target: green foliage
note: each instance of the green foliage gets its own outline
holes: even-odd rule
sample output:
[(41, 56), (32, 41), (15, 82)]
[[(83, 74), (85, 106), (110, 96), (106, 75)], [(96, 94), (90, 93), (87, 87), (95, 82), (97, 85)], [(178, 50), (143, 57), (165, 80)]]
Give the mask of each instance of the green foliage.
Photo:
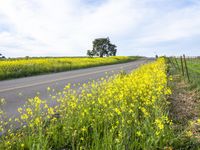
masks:
[(5, 59), (6, 57), (1, 54), (0, 55), (0, 59)]
[[(200, 58), (187, 58), (186, 61), (187, 66), (188, 70), (189, 77), (191, 86), (192, 87), (196, 88), (200, 90)], [(174, 70), (173, 69), (174, 73), (178, 73), (182, 75), (183, 75), (182, 70), (181, 64), (181, 60), (178, 58), (169, 58), (168, 60)], [(185, 64), (183, 62), (183, 68), (184, 74), (183, 78), (186, 80), (188, 80), (187, 77)]]
[(87, 54), (89, 57), (93, 57), (95, 54), (93, 51), (89, 50), (87, 50)]
[(189, 74), (191, 83), (192, 83), (194, 87), (197, 87), (200, 91), (200, 58), (198, 59), (188, 59), (187, 62)]
[(88, 50), (87, 53), (87, 55), (91, 57), (95, 56), (95, 55), (100, 57), (107, 56), (116, 56), (117, 48), (116, 50), (116, 45), (115, 45), (111, 43), (109, 38), (97, 38), (99, 39), (95, 39), (93, 42), (93, 48), (92, 50)]

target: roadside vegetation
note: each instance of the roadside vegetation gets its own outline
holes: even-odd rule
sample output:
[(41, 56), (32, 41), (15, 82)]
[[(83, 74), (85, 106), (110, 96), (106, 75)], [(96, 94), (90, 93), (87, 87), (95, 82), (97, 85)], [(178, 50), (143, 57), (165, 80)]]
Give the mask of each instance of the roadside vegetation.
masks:
[(172, 93), (173, 93), (170, 98), (170, 118), (173, 120), (175, 127), (176, 132), (178, 132), (181, 139), (180, 141), (181, 141), (178, 148), (181, 149), (185, 149), (198, 150), (200, 147), (200, 71), (199, 73), (200, 67), (200, 59), (198, 58), (187, 58), (185, 59), (186, 63), (184, 63), (184, 59), (182, 59), (182, 66), (181, 63), (181, 59), (179, 58), (169, 58), (170, 72), (172, 74), (173, 78), (173, 82), (169, 82), (172, 89)]
[[(167, 65), (164, 58), (159, 58), (157, 61), (144, 65), (131, 73), (132, 74), (120, 74), (110, 78), (100, 79), (101, 83), (95, 81), (85, 84), (77, 91), (70, 88), (70, 84), (66, 86), (64, 90), (53, 97), (58, 104), (54, 107), (50, 107), (47, 101), (37, 97), (30, 99), (25, 106), (18, 109), (20, 117), (14, 119), (16, 123), (20, 124), (24, 127), (14, 132), (14, 127), (11, 126), (7, 133), (0, 138), (0, 149), (35, 149), (39, 150), (56, 149), (111, 149), (117, 149), (121, 150), (126, 149), (146, 149), (150, 150), (161, 149), (173, 149), (173, 146), (177, 144), (177, 138), (173, 130), (173, 122), (168, 118), (169, 104), (167, 100), (171, 92), (170, 88), (168, 86)], [(13, 119), (8, 119), (8, 122), (1, 122), (1, 130), (5, 130)], [(4, 116), (6, 114), (0, 114)]]
[(114, 56), (116, 57), (96, 58), (89, 58), (85, 57), (75, 58), (77, 57), (71, 58), (32, 58), (12, 59), (4, 59), (0, 60), (0, 80), (4, 80), (6, 79), (24, 77), (42, 74), (48, 73), (65, 71), (83, 68), (98, 66), (103, 65), (113, 64), (127, 62), (135, 60), (139, 58), (140, 57), (132, 57), (118, 56)]
[(200, 90), (200, 58), (198, 57), (189, 57), (184, 59), (182, 56), (182, 60), (181, 62), (181, 58), (178, 58), (172, 57), (168, 59), (170, 64), (171, 64), (171, 68), (173, 68), (173, 74), (179, 74), (184, 80), (189, 82), (191, 86), (191, 87), (196, 88)]
[(187, 63), (189, 72), (190, 80), (194, 87), (197, 87), (200, 91), (200, 58), (193, 58), (191, 59), (187, 59)]

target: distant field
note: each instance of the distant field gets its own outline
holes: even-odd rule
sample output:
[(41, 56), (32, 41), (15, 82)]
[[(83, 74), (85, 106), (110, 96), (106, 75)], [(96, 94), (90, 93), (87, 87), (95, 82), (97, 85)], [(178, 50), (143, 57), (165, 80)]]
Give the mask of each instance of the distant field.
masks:
[(131, 57), (121, 56), (115, 56), (117, 57), (97, 58), (77, 57), (72, 57), (54, 58), (48, 57), (50, 58), (31, 58), (11, 59), (1, 60), (0, 63), (0, 80), (4, 80), (6, 79), (23, 77), (35, 75), (48, 73), (65, 71), (77, 69), (90, 67), (104, 65), (120, 63), (131, 61), (138, 59), (140, 57), (129, 56)]

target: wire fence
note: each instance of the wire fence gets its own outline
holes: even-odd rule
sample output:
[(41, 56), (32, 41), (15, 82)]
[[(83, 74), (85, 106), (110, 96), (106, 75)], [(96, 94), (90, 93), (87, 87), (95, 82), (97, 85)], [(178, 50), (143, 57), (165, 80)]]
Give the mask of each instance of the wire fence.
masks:
[(179, 57), (168, 57), (168, 60), (172, 67), (174, 67), (184, 78), (188, 80), (188, 82), (189, 82), (196, 86), (200, 89), (200, 57), (188, 57), (184, 55), (183, 55)]

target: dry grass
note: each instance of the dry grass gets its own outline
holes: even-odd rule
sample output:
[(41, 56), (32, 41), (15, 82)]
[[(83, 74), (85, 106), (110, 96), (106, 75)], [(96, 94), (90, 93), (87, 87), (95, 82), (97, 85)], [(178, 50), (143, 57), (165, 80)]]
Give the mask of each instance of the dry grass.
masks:
[(182, 123), (186, 123), (189, 120), (195, 120), (199, 115), (199, 110), (198, 106), (200, 101), (198, 91), (195, 89), (189, 89), (190, 85), (184, 81), (179, 79), (181, 78), (179, 76), (175, 76), (174, 79), (175, 82), (174, 83), (173, 93), (170, 99), (171, 99), (171, 107), (170, 114), (173, 118), (174, 120)]
[[(175, 75), (174, 77), (173, 86), (173, 93), (170, 98), (171, 105), (170, 112), (170, 116), (174, 122), (174, 126), (186, 137), (191, 141), (191, 140), (195, 140), (194, 144), (189, 143), (185, 144), (189, 147), (186, 148), (195, 149), (199, 146), (196, 145), (200, 145), (200, 125), (198, 121), (200, 117), (200, 94), (198, 90), (193, 88), (191, 89), (190, 87), (191, 85), (184, 81), (179, 75)], [(185, 148), (184, 146), (183, 149)]]

